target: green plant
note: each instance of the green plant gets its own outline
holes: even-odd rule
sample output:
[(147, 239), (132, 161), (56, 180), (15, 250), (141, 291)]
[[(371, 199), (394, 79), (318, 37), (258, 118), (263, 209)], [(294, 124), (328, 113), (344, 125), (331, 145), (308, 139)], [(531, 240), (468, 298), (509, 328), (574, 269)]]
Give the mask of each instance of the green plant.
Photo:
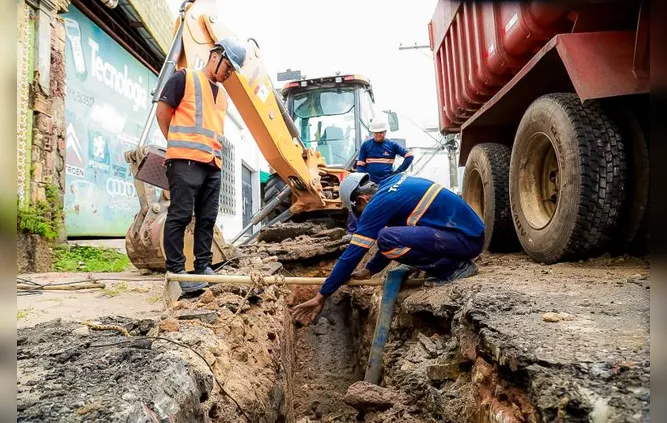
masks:
[(20, 320), (25, 318), (29, 315), (32, 310), (32, 308), (30, 308), (26, 309), (17, 311), (17, 320)]
[(131, 263), (125, 254), (113, 249), (85, 246), (68, 247), (55, 247), (53, 258), (54, 265), (53, 265), (55, 271), (68, 272), (121, 272), (127, 269)]
[(123, 281), (113, 286), (109, 286), (103, 289), (103, 295), (109, 297), (115, 297), (121, 294), (129, 291), (129, 289), (128, 285), (126, 281)]
[(58, 186), (51, 184), (45, 187), (45, 191), (46, 201), (39, 201), (34, 204), (21, 204), (20, 199), (17, 204), (17, 231), (21, 233), (35, 234), (51, 240), (56, 238), (61, 228), (63, 220), (63, 207), (60, 199)]

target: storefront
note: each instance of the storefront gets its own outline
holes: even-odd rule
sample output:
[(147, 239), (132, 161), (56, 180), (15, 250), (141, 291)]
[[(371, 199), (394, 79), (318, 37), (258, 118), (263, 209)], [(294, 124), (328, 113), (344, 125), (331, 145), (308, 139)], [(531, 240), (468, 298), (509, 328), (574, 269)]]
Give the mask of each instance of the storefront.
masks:
[[(123, 155), (136, 147), (151, 106), (151, 91), (157, 83), (156, 75), (73, 4), (67, 13), (62, 14), (66, 31), (66, 75), (67, 89), (65, 103), (66, 146), (64, 207), (67, 236), (71, 238), (82, 237), (123, 237), (138, 210), (139, 204), (132, 176)], [(224, 153), (223, 181), (218, 222), (226, 239), (232, 238), (260, 205), (259, 175), (262, 158), (252, 138), (234, 108), (230, 107), (226, 128), (226, 136), (230, 143)], [(167, 145), (157, 125), (153, 124), (148, 144)]]
[[(124, 236), (137, 210), (138, 202), (132, 178), (123, 152), (135, 149), (151, 105), (150, 93), (157, 80), (156, 76), (74, 6), (70, 6), (68, 13), (61, 15), (64, 19), (66, 32), (66, 76), (67, 88), (65, 105), (66, 135), (66, 184), (64, 207), (68, 237), (93, 236)], [(150, 137), (154, 143), (164, 143), (164, 139), (155, 125)]]

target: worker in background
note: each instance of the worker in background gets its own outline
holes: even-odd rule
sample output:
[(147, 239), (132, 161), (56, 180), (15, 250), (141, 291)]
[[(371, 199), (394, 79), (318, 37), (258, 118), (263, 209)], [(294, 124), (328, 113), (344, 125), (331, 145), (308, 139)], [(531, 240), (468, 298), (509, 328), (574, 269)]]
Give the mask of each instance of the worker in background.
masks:
[[(184, 237), (185, 229), (191, 221), (193, 213), (195, 217), (194, 239), (195, 273), (208, 275), (215, 274), (211, 267), (212, 254), (211, 250), (214, 228), (218, 212), (221, 183), (222, 153), (224, 135), (224, 121), (227, 106), (226, 99), (218, 84), (227, 80), (233, 71), (238, 71), (245, 61), (246, 49), (235, 39), (224, 39), (215, 43), (204, 68), (198, 71), (187, 69), (179, 70), (167, 82), (162, 92), (157, 108), (156, 117), (161, 130), (167, 141), (165, 166), (169, 185), (170, 203), (164, 229), (164, 246), (167, 270), (174, 273), (185, 274)], [(181, 282), (183, 293), (193, 293), (207, 287), (207, 283), (189, 283)]]
[[(425, 286), (436, 286), (477, 274), (477, 266), (471, 261), (482, 252), (485, 227), (478, 215), (457, 195), (432, 181), (422, 178), (403, 175), (392, 176), (378, 186), (364, 173), (353, 173), (344, 179), (340, 187), (341, 199), (346, 207), (359, 217), (359, 223), (350, 243), (315, 297), (295, 307), (295, 318), (304, 325), (313, 320), (322, 309), (327, 298), (349, 279), (366, 279), (380, 272), (393, 260), (408, 266), (409, 271), (421, 270), (426, 272)], [(360, 261), (376, 242), (379, 250), (362, 270), (353, 273)]]
[[(408, 169), (414, 158), (411, 152), (404, 147), (386, 138), (387, 124), (379, 119), (375, 119), (370, 124), (369, 130), (373, 133), (373, 138), (366, 140), (361, 146), (356, 164), (357, 172), (368, 173), (370, 180), (376, 184), (380, 185), (383, 181), (392, 176), (405, 171)], [(348, 234), (354, 233), (357, 226), (357, 220), (352, 212), (349, 214), (347, 225)], [(393, 167), (396, 156), (400, 156), (404, 158), (402, 164), (395, 171)]]

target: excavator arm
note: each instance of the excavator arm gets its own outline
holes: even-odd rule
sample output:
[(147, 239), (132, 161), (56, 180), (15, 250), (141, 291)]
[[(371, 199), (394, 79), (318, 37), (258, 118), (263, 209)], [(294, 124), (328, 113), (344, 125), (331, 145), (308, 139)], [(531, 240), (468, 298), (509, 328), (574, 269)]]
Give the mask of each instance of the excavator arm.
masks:
[[(164, 85), (178, 68), (201, 69), (208, 60), (210, 50), (217, 40), (236, 36), (223, 22), (221, 0), (187, 0), (182, 5), (175, 23), (172, 45), (159, 76), (151, 109), (137, 148), (124, 154), (135, 180), (140, 209), (126, 235), (126, 246), (129, 258), (137, 268), (164, 271), (163, 229), (170, 198), (161, 162), (165, 152), (154, 146), (145, 146), (154, 119), (157, 103)], [(223, 86), (248, 128), (267, 162), (286, 183), (288, 188), (282, 195), (293, 195), (290, 215), (311, 211), (341, 211), (343, 206), (335, 191), (347, 170), (327, 168), (324, 158), (314, 149), (306, 148), (299, 138), (299, 134), (281, 99), (277, 95), (262, 62), (262, 56), (257, 42), (251, 39), (246, 42), (246, 60), (240, 71), (232, 73)], [(214, 263), (222, 261), (234, 254), (231, 246), (226, 245), (220, 231), (216, 227), (212, 246)], [(192, 224), (186, 229), (185, 242), (186, 270), (190, 271), (193, 267), (192, 244)], [(163, 191), (158, 195), (155, 186), (162, 187)], [(262, 216), (255, 216), (253, 224), (260, 220)]]
[[(299, 137), (298, 132), (281, 99), (277, 96), (270, 79), (263, 65), (262, 56), (257, 42), (251, 38), (246, 44), (246, 61), (239, 72), (235, 72), (222, 84), (248, 128), (263, 155), (269, 164), (290, 187), (297, 200), (292, 207), (292, 214), (308, 210), (326, 208), (326, 197), (322, 194), (321, 173), (326, 165), (319, 152), (305, 148)], [(176, 35), (175, 39), (181, 39), (182, 51), (178, 59), (178, 67), (199, 68), (208, 60), (209, 51), (217, 40), (236, 35), (223, 23), (224, 17), (216, 13), (223, 11), (219, 0), (197, 0), (185, 2), (175, 28)]]

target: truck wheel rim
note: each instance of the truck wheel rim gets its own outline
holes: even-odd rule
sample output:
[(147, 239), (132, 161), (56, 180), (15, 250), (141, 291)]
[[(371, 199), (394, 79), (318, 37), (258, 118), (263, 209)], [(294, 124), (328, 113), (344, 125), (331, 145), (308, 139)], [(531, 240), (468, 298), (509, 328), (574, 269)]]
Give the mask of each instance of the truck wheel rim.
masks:
[(464, 191), (466, 193), (465, 200), (478, 215), (482, 220), (484, 217), (484, 188), (481, 175), (477, 169), (471, 170), (468, 186)]
[(528, 141), (527, 146), (525, 160), (519, 171), (519, 191), (521, 207), (527, 223), (536, 230), (542, 229), (549, 224), (557, 209), (559, 197), (560, 181), (557, 155), (552, 142), (548, 135), (541, 131), (532, 135)]

